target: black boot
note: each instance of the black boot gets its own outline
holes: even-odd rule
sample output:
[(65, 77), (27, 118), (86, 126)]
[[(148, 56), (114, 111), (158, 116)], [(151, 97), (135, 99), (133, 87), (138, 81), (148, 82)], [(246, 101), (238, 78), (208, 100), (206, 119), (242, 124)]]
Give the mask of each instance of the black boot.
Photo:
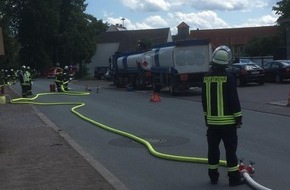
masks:
[(245, 183), (244, 179), (242, 178), (240, 173), (239, 171), (235, 171), (233, 172), (228, 172), (229, 180), (229, 186), (236, 186), (241, 185)]
[(211, 184), (213, 184), (213, 185), (218, 183), (219, 175), (219, 173), (217, 169), (209, 169), (208, 172), (208, 174), (210, 178)]

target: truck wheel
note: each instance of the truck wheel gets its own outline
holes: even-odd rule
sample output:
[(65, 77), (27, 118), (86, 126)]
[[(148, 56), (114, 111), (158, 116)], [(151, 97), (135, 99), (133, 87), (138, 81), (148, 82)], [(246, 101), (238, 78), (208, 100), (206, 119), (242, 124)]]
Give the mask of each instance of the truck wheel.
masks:
[(120, 88), (122, 87), (122, 81), (123, 81), (122, 77), (119, 76), (118, 78), (117, 76), (116, 85), (119, 89)]
[(142, 86), (141, 81), (139, 77), (137, 77), (135, 81), (136, 90), (137, 89), (141, 89)]
[(177, 94), (176, 89), (176, 87), (173, 79), (171, 79), (169, 83), (169, 91), (171, 95), (176, 95)]
[(260, 85), (264, 85), (264, 79), (262, 79), (257, 83)]
[(117, 80), (115, 76), (113, 79), (113, 85), (116, 86), (117, 86)]
[(135, 84), (137, 89), (145, 89), (145, 86), (141, 77), (139, 76), (138, 76), (135, 81)]
[(152, 85), (153, 91), (158, 92), (160, 92), (161, 88), (161, 85), (157, 85), (155, 81), (152, 83)]

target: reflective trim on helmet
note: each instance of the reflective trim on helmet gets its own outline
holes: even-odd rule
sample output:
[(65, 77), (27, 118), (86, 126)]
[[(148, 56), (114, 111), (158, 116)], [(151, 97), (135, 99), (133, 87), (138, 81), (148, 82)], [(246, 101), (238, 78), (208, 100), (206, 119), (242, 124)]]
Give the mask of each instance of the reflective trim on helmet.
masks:
[(230, 49), (226, 46), (222, 45), (222, 46), (217, 47), (214, 51), (213, 53), (212, 60), (214, 63), (222, 65), (226, 65), (231, 61), (232, 57), (232, 53)]

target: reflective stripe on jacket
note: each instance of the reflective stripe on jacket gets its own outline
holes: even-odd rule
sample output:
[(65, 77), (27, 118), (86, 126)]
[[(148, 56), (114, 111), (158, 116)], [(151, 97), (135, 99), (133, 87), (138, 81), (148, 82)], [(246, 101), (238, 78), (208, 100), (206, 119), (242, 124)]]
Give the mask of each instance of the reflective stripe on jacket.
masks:
[(26, 71), (22, 71), (21, 73), (20, 71), (19, 77), (20, 85), (23, 85), (21, 86), (26, 85), (31, 85), (31, 83), (29, 75)]
[(219, 126), (228, 125), (234, 125), (236, 122), (236, 118), (240, 117), (242, 116), (241, 109), (236, 87), (236, 82), (233, 76), (229, 73), (225, 71), (214, 71), (206, 74), (204, 77), (202, 89), (202, 102), (205, 116), (207, 125)]

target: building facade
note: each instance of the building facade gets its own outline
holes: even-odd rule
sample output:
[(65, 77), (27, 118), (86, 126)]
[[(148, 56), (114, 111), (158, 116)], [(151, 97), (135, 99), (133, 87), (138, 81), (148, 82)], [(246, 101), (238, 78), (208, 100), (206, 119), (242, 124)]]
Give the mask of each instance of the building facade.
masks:
[(170, 28), (151, 29), (137, 30), (127, 30), (124, 28), (120, 29), (120, 25), (116, 26), (112, 26), (105, 32), (102, 33), (98, 36), (96, 54), (92, 57), (91, 62), (88, 66), (89, 72), (89, 76), (92, 77), (94, 76), (94, 71), (96, 67), (109, 67), (109, 61), (112, 55), (118, 51), (124, 53), (137, 51), (139, 49), (145, 47), (141, 47), (142, 41), (145, 41), (153, 45), (156, 44), (160, 44), (173, 41), (171, 33)]
[(242, 53), (243, 52), (246, 45), (254, 39), (258, 37), (265, 36), (269, 36), (268, 37), (276, 35), (278, 31), (278, 27), (276, 26), (262, 26), (260, 27), (256, 27), (234, 28), (218, 29), (214, 29), (198, 30), (200, 29), (190, 31), (190, 38), (197, 39), (209, 39), (213, 46), (213, 47), (217, 47), (220, 45), (226, 45), (232, 48), (234, 58), (235, 57), (241, 57)]

